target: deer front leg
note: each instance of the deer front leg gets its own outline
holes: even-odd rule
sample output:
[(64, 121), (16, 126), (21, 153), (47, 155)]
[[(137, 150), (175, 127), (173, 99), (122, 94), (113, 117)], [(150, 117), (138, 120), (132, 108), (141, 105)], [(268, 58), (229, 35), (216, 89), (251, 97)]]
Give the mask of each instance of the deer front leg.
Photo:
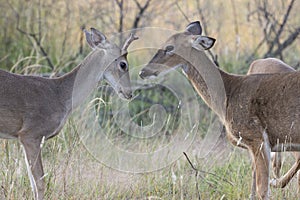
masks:
[(28, 174), (33, 192), (34, 193), (34, 197), (36, 200), (40, 200), (44, 199), (44, 182), (43, 178), (44, 174), (43, 169), (41, 155), (41, 144), (42, 138), (32, 138), (24, 137), (20, 136), (20, 141), (24, 148), (25, 160), (27, 166)]
[(252, 146), (250, 150), (252, 154), (254, 164), (254, 168), (253, 170), (256, 175), (256, 189), (259, 199), (265, 200), (269, 199), (269, 186), (270, 160), (270, 155), (271, 151), (267, 134), (264, 131), (263, 135), (263, 139), (264, 138), (262, 143), (258, 145)]

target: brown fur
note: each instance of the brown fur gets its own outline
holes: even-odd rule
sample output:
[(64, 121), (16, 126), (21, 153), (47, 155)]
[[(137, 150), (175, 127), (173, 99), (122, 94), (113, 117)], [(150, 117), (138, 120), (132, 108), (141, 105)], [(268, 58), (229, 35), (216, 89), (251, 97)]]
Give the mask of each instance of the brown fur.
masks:
[[(198, 46), (196, 42), (204, 42), (207, 44), (213, 43), (209, 38), (202, 36), (191, 34), (184, 32), (171, 36), (164, 45), (162, 49), (169, 45), (173, 45), (174, 49), (173, 54), (168, 54), (161, 52), (157, 52), (148, 65), (141, 70), (140, 75), (143, 78), (157, 75), (166, 69), (159, 66), (164, 65), (172, 67), (179, 65), (183, 66), (183, 70), (201, 97), (214, 112), (216, 112), (225, 125), (228, 136), (234, 141), (240, 141), (249, 151), (252, 156), (253, 166), (253, 172), (256, 176), (256, 191), (260, 199), (269, 199), (269, 177), (270, 155), (270, 151), (281, 151), (283, 145), (287, 151), (300, 151), (300, 122), (300, 72), (295, 72), (280, 74), (258, 74), (242, 76), (227, 73), (216, 67), (214, 63), (205, 55), (204, 48), (200, 49), (203, 43)], [(210, 98), (214, 91), (210, 91), (206, 81), (209, 74), (221, 78), (224, 87), (225, 97), (220, 96), (221, 102), (215, 102), (215, 98)], [(221, 104), (224, 105), (224, 111), (217, 106)]]
[(255, 74), (274, 73), (280, 73), (289, 72), (293, 72), (296, 70), (282, 61), (278, 59), (274, 58), (267, 58), (265, 59), (259, 59), (252, 62), (248, 71), (247, 74)]
[[(293, 72), (297, 71), (295, 69), (286, 64), (282, 61), (278, 59), (274, 58), (268, 58), (264, 59), (259, 59), (252, 62), (248, 71), (247, 74), (273, 73), (278, 73)], [(272, 167), (273, 165), (274, 174), (276, 179), (275, 179), (271, 181), (271, 185), (275, 187), (285, 187), (293, 177), (298, 171), (300, 168), (300, 152), (293, 152), (293, 154), (296, 160), (294, 164), (291, 168), (286, 174), (281, 177), (279, 175), (281, 167), (281, 153), (279, 152), (275, 152), (272, 156)], [(300, 175), (298, 172), (298, 182), (299, 184), (300, 182)], [(255, 177), (252, 178), (254, 179), (253, 183), (255, 183)], [(298, 188), (300, 188), (300, 185), (298, 184)]]

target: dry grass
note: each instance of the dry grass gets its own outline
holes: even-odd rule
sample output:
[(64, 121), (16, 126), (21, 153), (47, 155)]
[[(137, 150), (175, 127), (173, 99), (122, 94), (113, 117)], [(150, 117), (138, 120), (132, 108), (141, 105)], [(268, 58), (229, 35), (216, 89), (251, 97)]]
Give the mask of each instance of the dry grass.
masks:
[[(47, 199), (197, 199), (199, 193), (202, 199), (247, 199), (250, 191), (251, 171), (249, 156), (245, 151), (227, 146), (210, 153), (209, 157), (199, 159), (201, 153), (197, 151), (201, 140), (198, 136), (195, 142), (187, 152), (194, 165), (199, 169), (213, 174), (204, 173), (200, 173), (195, 178), (195, 173), (184, 156), (164, 169), (150, 173), (134, 174), (122, 172), (107, 167), (92, 157), (80, 140), (70, 121), (59, 136), (46, 142), (43, 152), (44, 164), (45, 165), (47, 189), (46, 195)], [(1, 199), (32, 199), (31, 191), (21, 147), (17, 141), (9, 141), (1, 140), (1, 169), (0, 183), (1, 187), (0, 194)], [(298, 199), (296, 180), (294, 180), (284, 189), (272, 189), (272, 199)], [(284, 163), (284, 172), (293, 161), (289, 156)], [(196, 189), (196, 181), (199, 185)]]

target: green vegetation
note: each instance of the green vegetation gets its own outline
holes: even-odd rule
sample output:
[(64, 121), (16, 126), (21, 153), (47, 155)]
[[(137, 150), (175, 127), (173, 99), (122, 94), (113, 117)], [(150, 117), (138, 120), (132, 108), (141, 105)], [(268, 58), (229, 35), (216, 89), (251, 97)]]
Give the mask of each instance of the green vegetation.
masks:
[[(209, 156), (203, 158), (199, 148), (215, 115), (207, 108), (199, 97), (199, 105), (201, 105), (201, 119), (195, 141), (186, 152), (196, 168), (203, 171), (196, 173), (183, 155), (178, 161), (158, 171), (140, 174), (124, 173), (107, 167), (95, 158), (90, 151), (93, 147), (86, 148), (82, 138), (83, 134), (78, 130), (85, 130), (77, 120), (80, 116), (73, 114), (59, 135), (44, 144), (43, 153), (47, 188), (46, 199), (188, 199), (223, 199), (247, 199), (250, 193), (251, 183), (251, 174), (250, 157), (244, 150), (227, 145), (220, 149), (216, 148)], [(90, 51), (86, 44), (80, 26), (96, 27), (108, 35), (123, 30), (131, 29), (140, 10), (135, 1), (126, 2), (124, 8), (123, 25), (120, 24), (120, 7), (115, 3), (120, 1), (73, 1), (69, 0), (49, 1), (35, 1), (0, 0), (0, 68), (20, 74), (58, 74), (67, 72), (77, 65)], [(237, 13), (233, 14), (233, 5), (220, 0), (216, 1), (165, 1), (153, 0), (142, 15), (137, 27), (153, 26), (179, 30), (183, 29), (187, 23), (179, 8), (179, 6), (191, 21), (200, 19), (207, 27), (205, 31), (208, 35), (218, 38), (212, 54), (217, 54), (220, 67), (226, 71), (245, 75), (249, 65), (246, 61), (251, 56), (250, 61), (264, 56), (270, 46), (264, 43), (256, 52), (255, 50), (263, 36), (263, 28), (251, 11), (256, 11), (257, 1), (250, 1), (233, 0)], [(129, 103), (130, 119), (138, 125), (146, 126), (152, 123), (153, 116), (149, 115), (151, 106), (158, 103), (164, 107), (167, 112), (168, 122), (157, 137), (140, 142), (135, 138), (128, 137), (115, 123), (112, 108), (111, 89), (104, 87), (93, 94), (96, 98), (92, 107), (96, 112), (95, 118), (109, 140), (125, 148), (136, 151), (163, 146), (169, 142), (181, 116), (179, 101), (170, 91), (162, 86), (149, 87), (135, 91), (136, 98)], [(0, 199), (32, 199), (32, 195), (22, 149), (18, 141), (0, 139)], [(284, 61), (297, 68), (299, 64), (299, 37), (281, 53)], [(271, 189), (272, 199), (298, 199), (296, 181), (294, 180), (284, 189)], [(299, 23), (300, 0), (295, 2), (287, 27), (280, 38), (281, 44)], [(269, 5), (275, 19), (282, 19), (289, 4), (278, 0)], [(151, 55), (142, 52), (139, 58), (129, 55), (130, 66), (139, 66), (148, 61)], [(294, 160), (288, 156), (283, 165), (283, 172), (287, 171)], [(161, 36), (150, 38), (155, 42)], [(270, 34), (270, 39), (274, 40), (274, 34)]]

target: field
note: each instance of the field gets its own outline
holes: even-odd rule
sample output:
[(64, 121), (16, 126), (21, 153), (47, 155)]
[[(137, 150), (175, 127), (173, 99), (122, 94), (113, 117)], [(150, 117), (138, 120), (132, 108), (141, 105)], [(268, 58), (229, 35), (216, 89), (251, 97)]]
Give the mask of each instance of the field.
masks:
[[(197, 159), (197, 142), (199, 142), (199, 137), (186, 152), (193, 164), (199, 171), (196, 177), (196, 171), (192, 169), (186, 158), (183, 156), (178, 160), (163, 169), (148, 173), (136, 174), (122, 172), (105, 166), (90, 155), (89, 151), (85, 147), (80, 141), (76, 132), (72, 126), (72, 120), (70, 120), (60, 135), (53, 139), (48, 141), (44, 146), (43, 155), (45, 165), (47, 189), (46, 195), (47, 199), (248, 199), (249, 195), (250, 187), (251, 168), (248, 155), (245, 151), (235, 148), (225, 146), (226, 150), (222, 151), (224, 155), (219, 155), (218, 158), (226, 161), (220, 161), (207, 159)], [(1, 144), (1, 191), (0, 195), (1, 199), (32, 199), (31, 191), (21, 147), (17, 141), (3, 141)], [(296, 179), (295, 179), (284, 189), (271, 189), (273, 199), (298, 199)], [(283, 171), (286, 171), (293, 161), (289, 156), (285, 161)]]
[[(229, 144), (226, 139), (223, 127), (212, 112), (195, 92), (191, 85), (179, 70), (157, 80), (143, 82), (138, 76), (138, 72), (165, 40), (173, 33), (184, 29), (189, 21), (200, 20), (206, 35), (217, 38), (217, 42), (210, 53), (210, 57), (216, 61), (222, 69), (230, 73), (245, 74), (251, 62), (257, 58), (270, 57), (280, 58), (296, 69), (300, 67), (299, 54), (300, 35), (299, 18), (300, 1), (263, 0), (247, 1), (238, 0), (224, 1), (219, 0), (213, 1), (197, 0), (179, 1), (139, 0), (129, 1), (118, 0), (112, 1), (103, 1), (37, 0), (21, 2), (17, 0), (0, 0), (0, 68), (14, 73), (56, 77), (66, 73), (79, 64), (90, 51), (80, 28), (95, 27), (103, 32), (111, 41), (118, 43), (128, 35), (128, 31), (135, 29), (140, 39), (132, 45), (128, 57), (130, 68), (130, 75), (135, 98), (131, 101), (120, 100), (106, 82), (101, 82), (98, 87), (87, 99), (85, 103), (72, 114), (59, 135), (45, 142), (42, 152), (46, 185), (46, 199), (150, 199), (182, 199), (249, 199), (251, 187), (251, 162), (247, 151)], [(0, 199), (14, 200), (18, 199), (33, 199), (22, 148), (18, 140), (0, 140)], [(295, 177), (285, 189), (271, 188), (271, 199), (299, 199), (297, 181)], [(281, 175), (287, 172), (295, 161), (290, 153), (284, 153)], [(193, 97), (180, 99), (183, 94)], [(126, 125), (134, 124), (133, 128)], [(162, 151), (167, 148), (167, 152)]]

